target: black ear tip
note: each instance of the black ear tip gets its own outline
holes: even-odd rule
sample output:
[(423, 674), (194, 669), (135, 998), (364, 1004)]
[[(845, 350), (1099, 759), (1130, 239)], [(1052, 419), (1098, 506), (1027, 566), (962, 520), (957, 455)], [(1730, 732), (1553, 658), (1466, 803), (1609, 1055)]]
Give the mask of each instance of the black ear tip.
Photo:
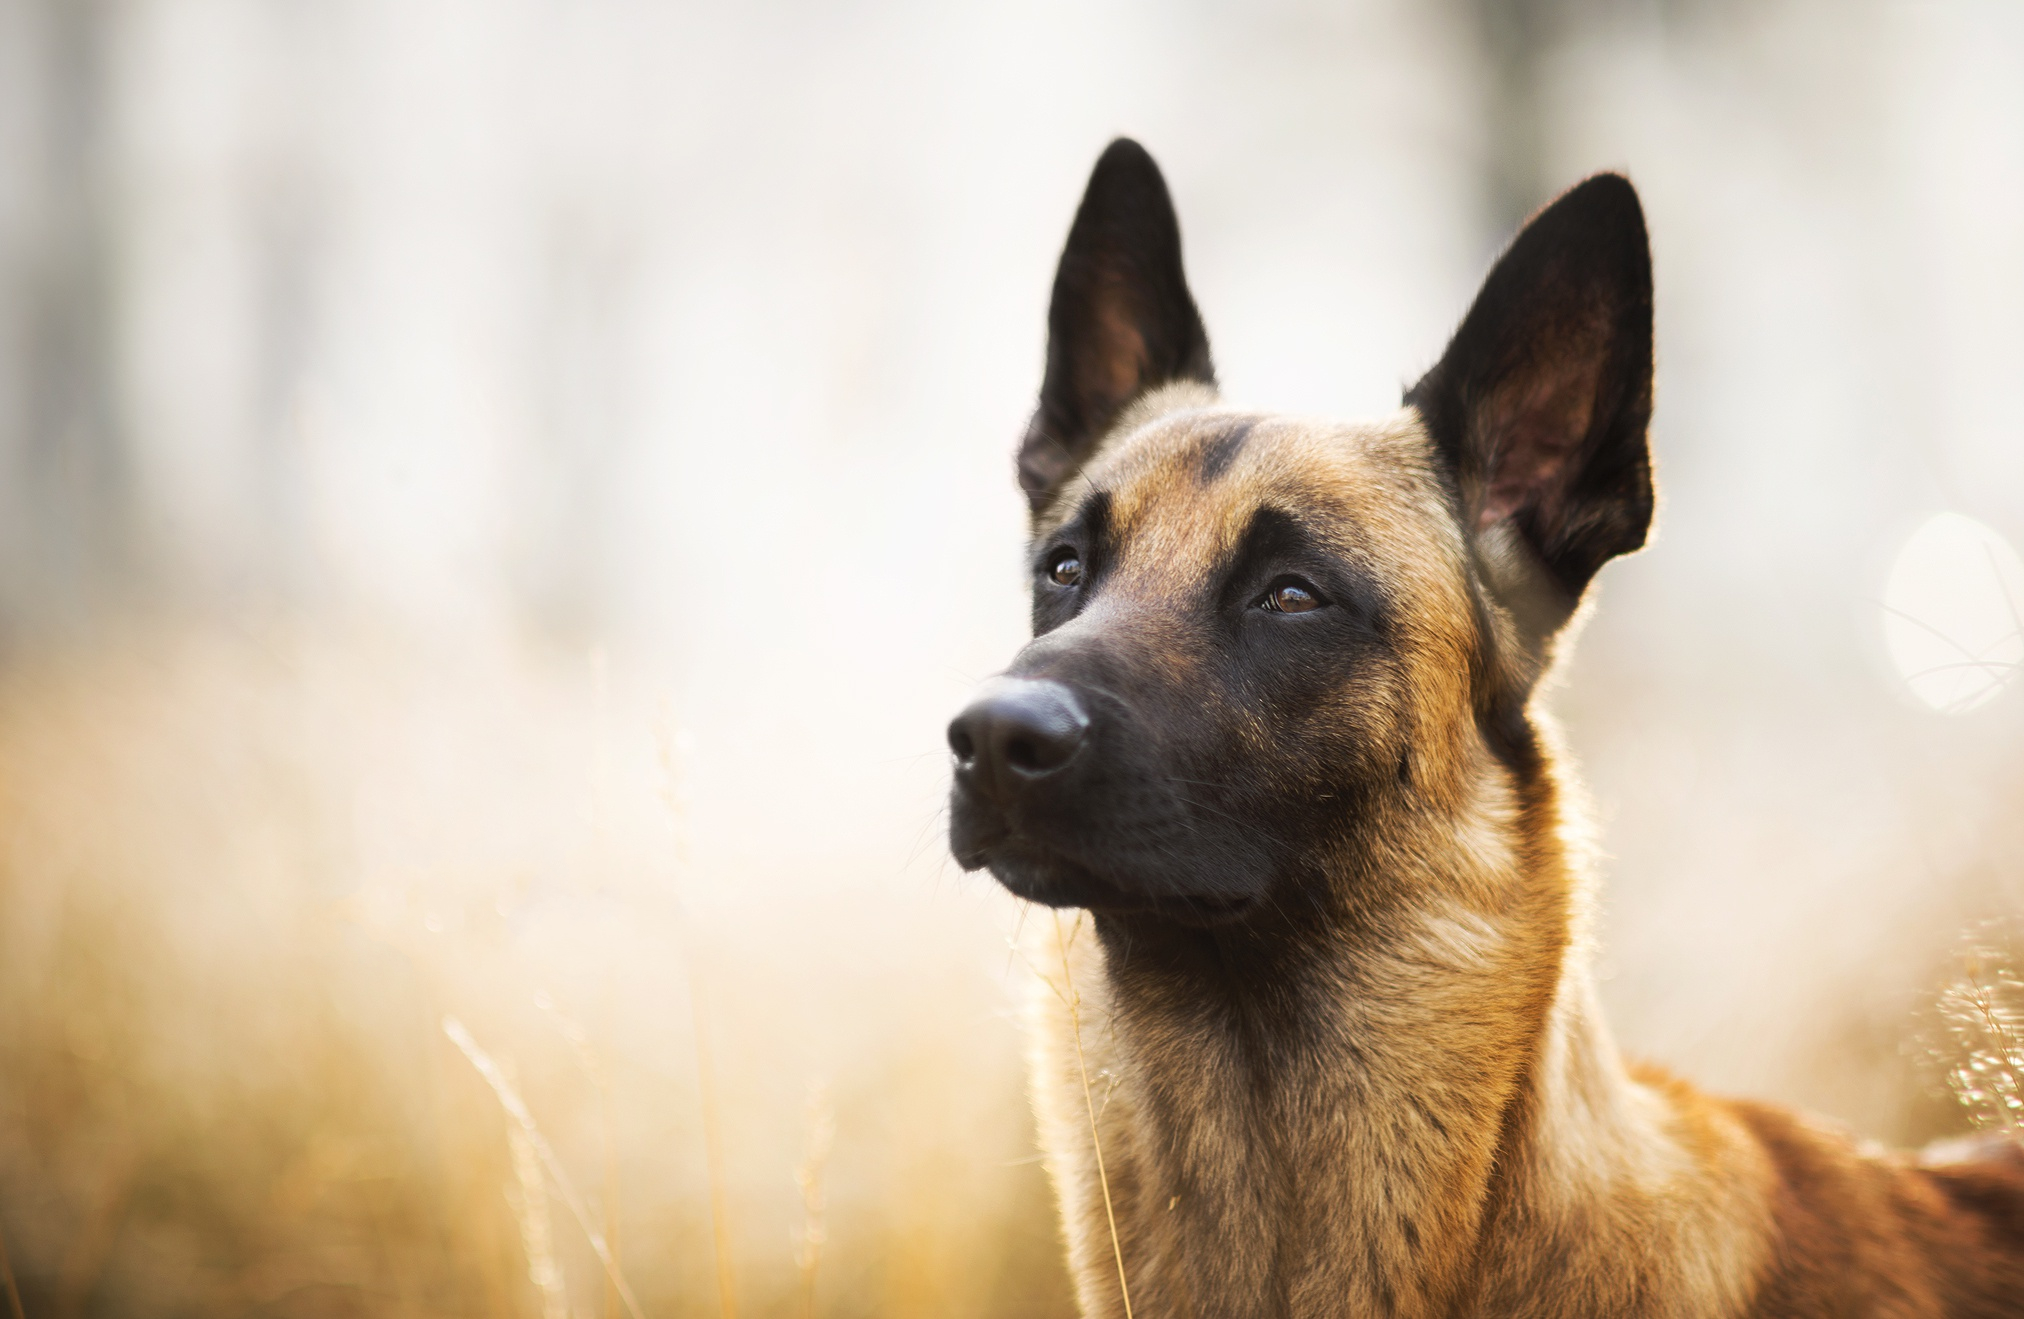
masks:
[(1131, 163), (1153, 164), (1151, 154), (1136, 140), (1124, 135), (1111, 140), (1099, 158), (1099, 166)]
[(1625, 175), (1615, 172), (1603, 172), (1591, 176), (1569, 189), (1544, 209), (1539, 218), (1550, 215), (1586, 226), (1605, 226), (1621, 231), (1632, 231), (1643, 236), (1646, 227), (1642, 205), (1635, 187)]
[(1127, 137), (1119, 137), (1111, 142), (1102, 153), (1092, 171), (1091, 188), (1165, 192), (1165, 185), (1162, 173), (1150, 153), (1136, 141)]
[[(1100, 156), (1090, 175), (1074, 228), (1089, 238), (1150, 250), (1171, 247), (1178, 263), (1178, 222), (1164, 176), (1150, 154), (1133, 139), (1121, 137), (1112, 141)], [(1070, 248), (1077, 246), (1072, 232)]]
[(1611, 170), (1598, 172), (1584, 179), (1568, 190), (1569, 194), (1592, 191), (1595, 196), (1625, 200), (1634, 204), (1637, 199), (1636, 189), (1628, 177), (1623, 173)]
[(1631, 180), (1623, 174), (1615, 172), (1603, 172), (1592, 176), (1577, 186), (1591, 191), (1599, 203), (1633, 214), (1642, 219), (1642, 207), (1639, 195)]

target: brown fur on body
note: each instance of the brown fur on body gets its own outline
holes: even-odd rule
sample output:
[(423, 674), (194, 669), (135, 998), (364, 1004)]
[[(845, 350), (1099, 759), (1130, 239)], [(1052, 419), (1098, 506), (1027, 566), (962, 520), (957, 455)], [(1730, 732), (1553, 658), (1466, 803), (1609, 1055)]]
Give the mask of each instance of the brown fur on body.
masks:
[[(1551, 758), (1519, 775), (1475, 742), (1463, 681), (1474, 640), (1459, 589), (1463, 547), (1409, 497), (1379, 510), (1372, 490), (1408, 497), (1430, 444), (1410, 412), (1375, 428), (1334, 428), (1284, 420), (1253, 468), (1224, 477), (1221, 509), (1170, 469), (1228, 418), (1187, 387), (1143, 405), (1085, 478), (1146, 495), (1122, 501), (1142, 518), (1122, 539), (1145, 546), (1148, 578), (1174, 577), (1196, 555), (1207, 560), (1239, 510), (1276, 482), (1333, 487), (1419, 563), (1424, 611), (1413, 777), (1375, 812), (1320, 903), (1234, 928), (1117, 931), (1084, 917), (1065, 929), (1083, 1048), (1096, 1091), (1119, 1242), (1137, 1315), (2011, 1315), (2024, 1313), (2024, 1163), (1929, 1170), (1898, 1156), (1858, 1151), (1849, 1136), (1767, 1107), (1712, 1099), (1661, 1073), (1623, 1065), (1596, 1008), (1583, 936), (1590, 896)], [(1052, 990), (1040, 996), (1035, 1093), (1085, 1314), (1123, 1313), (1067, 999)]]
[[(1951, 1166), (1924, 1166), (1770, 1107), (1719, 1100), (1621, 1060), (1597, 1009), (1588, 965), (1589, 867), (1533, 690), (1597, 565), (1642, 542), (1651, 504), (1643, 449), (1650, 362), (1596, 326), (1650, 324), (1646, 303), (1570, 302), (1499, 366), (1481, 367), (1492, 290), (1526, 259), (1521, 238), (1437, 371), (1394, 418), (1358, 426), (1245, 413), (1222, 406), (1179, 271), (1178, 238), (1143, 184), (1108, 202), (1104, 169), (1151, 170), (1120, 143), (1099, 167), (1056, 286), (1048, 383), (1021, 465), (1034, 506), (1037, 635), (1012, 674), (1082, 692), (1091, 729), (1066, 780), (1049, 765), (1006, 788), (961, 736), (953, 843), (966, 866), (987, 865), (1018, 893), (1066, 909), (1034, 963), (1067, 971), (1037, 1003), (1035, 1098), (1084, 1314), (1121, 1316), (1120, 1255), (1135, 1316), (1987, 1316), (2024, 1314), (2024, 1162), (2011, 1147)], [(1241, 614), (1227, 580), (1257, 552), (1334, 571), (1331, 607), (1374, 582), (1353, 659), (1326, 674), (1279, 629), (1308, 621)], [(1305, 538), (1292, 550), (1255, 551), (1261, 510), (1293, 510)], [(1061, 544), (1074, 562), (1073, 601), (1049, 604)], [(1137, 229), (1155, 252), (1135, 265), (1103, 264)]]

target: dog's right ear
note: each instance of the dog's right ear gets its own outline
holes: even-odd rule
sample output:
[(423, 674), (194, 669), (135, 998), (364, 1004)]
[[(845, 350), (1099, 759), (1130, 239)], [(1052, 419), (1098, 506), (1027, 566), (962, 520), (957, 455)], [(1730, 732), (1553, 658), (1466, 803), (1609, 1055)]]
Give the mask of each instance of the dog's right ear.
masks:
[(1150, 388), (1178, 380), (1214, 381), (1207, 336), (1185, 280), (1178, 223), (1163, 177), (1150, 155), (1134, 141), (1121, 138), (1111, 143), (1097, 162), (1070, 231), (1053, 286), (1045, 374), (1038, 406), (1018, 451), (1018, 477), (1034, 514), (1041, 513), (1083, 463), (1125, 405)]

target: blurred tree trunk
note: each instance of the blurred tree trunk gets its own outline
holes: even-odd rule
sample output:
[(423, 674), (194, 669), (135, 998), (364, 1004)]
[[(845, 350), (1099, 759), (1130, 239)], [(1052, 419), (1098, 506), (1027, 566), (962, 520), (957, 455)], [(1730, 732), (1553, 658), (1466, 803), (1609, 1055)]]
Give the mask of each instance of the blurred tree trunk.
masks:
[(1554, 53), (1579, 39), (1613, 25), (1642, 22), (1665, 25), (1688, 20), (1720, 7), (1721, 0), (1460, 0), (1461, 12), (1474, 37), (1483, 70), (1486, 219), (1500, 244), (1534, 211), (1577, 179), (1555, 173), (1564, 163), (1556, 161), (1552, 86)]
[(1565, 28), (1599, 7), (1581, 0), (1462, 0), (1472, 24), (1485, 66), (1484, 102), (1486, 154), (1484, 176), (1486, 218), (1499, 242), (1550, 196), (1556, 182), (1546, 178), (1548, 125), (1544, 94), (1545, 62)]
[(106, 146), (106, 7), (102, 0), (0, 0), (0, 45), (5, 45), (4, 116), (14, 127), (0, 139), (0, 175), (10, 186), (0, 197), (0, 511), (0, 637), (86, 617), (127, 564), (129, 491), (118, 412)]

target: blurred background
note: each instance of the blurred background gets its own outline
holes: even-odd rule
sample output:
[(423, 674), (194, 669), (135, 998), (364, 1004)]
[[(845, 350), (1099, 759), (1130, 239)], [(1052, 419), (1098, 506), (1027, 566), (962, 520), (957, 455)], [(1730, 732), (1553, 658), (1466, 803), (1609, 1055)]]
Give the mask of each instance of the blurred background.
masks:
[(1528, 210), (1596, 168), (1628, 169), (1648, 206), (1658, 280), (1660, 525), (1651, 550), (1616, 566), (1555, 702), (1591, 786), (1605, 854), (1604, 997), (1625, 1044), (1714, 1088), (1804, 1105), (1893, 1142), (1959, 1129), (1924, 1041), (1962, 928), (2024, 907), (2024, 635), (2024, 137), (2024, 10), (2006, 0), (1356, 0), (1352, 3), (700, 4), (609, 0), (0, 0), (0, 1236), (28, 1315), (1065, 1315), (1071, 1307), (1022, 1090), (1016, 906), (945, 859), (943, 721), (1022, 641), (1021, 511), (1009, 459), (1037, 386), (1051, 270), (1090, 163), (1113, 134), (1139, 136), (1167, 169), (1226, 393), (1248, 406), (1380, 414), (1437, 354), (1498, 247)]

